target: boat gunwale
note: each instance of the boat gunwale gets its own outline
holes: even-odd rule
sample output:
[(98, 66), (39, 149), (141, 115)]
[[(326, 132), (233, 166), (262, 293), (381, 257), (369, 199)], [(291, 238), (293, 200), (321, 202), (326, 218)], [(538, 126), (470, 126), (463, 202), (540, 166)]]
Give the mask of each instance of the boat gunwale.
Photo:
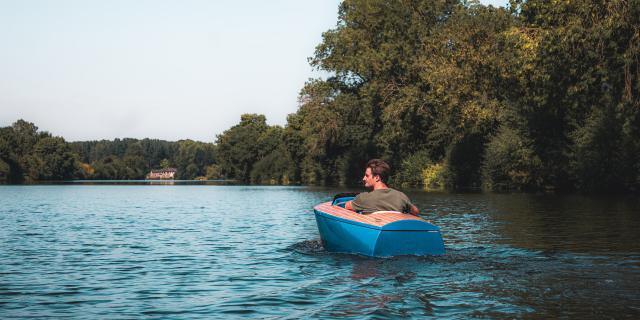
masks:
[(383, 231), (383, 228), (381, 227), (365, 223), (336, 216), (330, 214), (314, 208), (315, 214), (319, 214), (323, 217), (340, 222), (358, 226), (360, 226), (380, 231)]
[[(382, 231), (419, 231), (423, 232), (427, 231), (432, 232), (439, 232), (440, 228), (421, 217), (395, 211), (378, 211), (367, 215), (363, 215), (341, 207), (333, 205), (332, 202), (325, 202), (314, 206), (314, 212), (319, 213), (323, 216), (339, 222), (362, 226)], [(436, 230), (394, 229), (389, 230), (388, 227), (394, 224), (404, 222), (406, 221), (414, 221), (424, 223), (432, 227)], [(372, 223), (360, 220), (360, 219), (364, 219), (368, 220), (373, 219), (376, 223)], [(330, 209), (336, 212), (330, 212), (322, 209)], [(392, 217), (384, 216), (384, 214), (389, 214), (393, 215)], [(383, 215), (382, 217), (378, 218), (374, 215)]]

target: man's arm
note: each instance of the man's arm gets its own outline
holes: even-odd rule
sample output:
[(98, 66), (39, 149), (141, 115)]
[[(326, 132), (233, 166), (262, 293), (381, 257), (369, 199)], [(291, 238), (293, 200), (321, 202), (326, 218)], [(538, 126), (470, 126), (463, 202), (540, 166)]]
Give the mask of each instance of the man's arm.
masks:
[(418, 216), (420, 212), (418, 208), (414, 205), (412, 204), (410, 207), (410, 214), (417, 216)]
[(353, 209), (352, 202), (353, 201), (349, 201), (345, 203), (345, 208), (352, 211), (356, 211)]

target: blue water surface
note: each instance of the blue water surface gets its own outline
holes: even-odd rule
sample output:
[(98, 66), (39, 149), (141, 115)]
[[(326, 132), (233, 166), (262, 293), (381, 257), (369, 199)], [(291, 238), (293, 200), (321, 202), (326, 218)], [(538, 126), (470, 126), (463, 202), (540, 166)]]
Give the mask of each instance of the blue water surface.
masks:
[(0, 317), (143, 318), (335, 318), (339, 317), (362, 318), (431, 317), (444, 318), (640, 318), (640, 206), (636, 198), (534, 195), (461, 194), (408, 192), (425, 217), (441, 227), (448, 254), (438, 257), (398, 257), (382, 259), (326, 252), (322, 247), (311, 207), (327, 200), (342, 189), (299, 187), (198, 185), (71, 185), (0, 186)]

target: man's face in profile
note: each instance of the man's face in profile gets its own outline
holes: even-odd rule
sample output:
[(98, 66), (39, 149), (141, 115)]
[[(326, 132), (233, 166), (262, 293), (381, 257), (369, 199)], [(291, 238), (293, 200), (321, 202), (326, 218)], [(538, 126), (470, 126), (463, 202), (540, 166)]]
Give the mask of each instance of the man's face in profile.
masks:
[(362, 179), (363, 183), (364, 183), (365, 187), (369, 188), (373, 188), (375, 183), (376, 183), (379, 178), (378, 176), (374, 176), (372, 173), (372, 172), (371, 168), (367, 167), (365, 171), (365, 173)]

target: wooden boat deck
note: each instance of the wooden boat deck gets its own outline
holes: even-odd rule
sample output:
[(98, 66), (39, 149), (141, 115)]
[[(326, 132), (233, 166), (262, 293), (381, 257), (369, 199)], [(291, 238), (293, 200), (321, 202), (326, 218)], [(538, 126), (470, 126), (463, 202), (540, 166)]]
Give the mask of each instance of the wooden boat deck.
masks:
[(382, 211), (370, 214), (360, 214), (350, 210), (337, 206), (333, 206), (331, 202), (325, 202), (314, 207), (315, 210), (337, 217), (349, 220), (380, 227), (390, 223), (402, 220), (414, 220), (425, 221), (425, 220), (414, 215), (391, 211)]

